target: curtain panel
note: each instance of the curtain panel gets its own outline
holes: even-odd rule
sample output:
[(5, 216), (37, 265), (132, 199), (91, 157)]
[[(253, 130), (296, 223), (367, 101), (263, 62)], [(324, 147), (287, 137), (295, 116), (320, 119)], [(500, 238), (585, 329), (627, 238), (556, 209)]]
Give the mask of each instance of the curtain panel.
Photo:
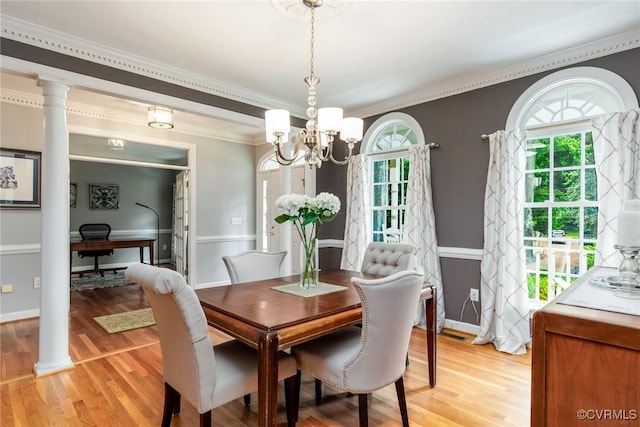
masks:
[(631, 199), (640, 199), (640, 109), (634, 109), (626, 112), (607, 114), (592, 119), (593, 131), (594, 153), (596, 166), (598, 199), (598, 235), (595, 264), (601, 266), (618, 267), (622, 260), (622, 255), (613, 247), (617, 243), (618, 221), (618, 214), (623, 208), (624, 201)]
[(528, 299), (523, 231), (524, 174), (526, 153), (526, 137), (519, 131), (511, 132), (497, 131), (489, 136), (490, 156), (485, 194), (484, 215), (484, 244), (481, 265), (481, 329), (473, 344), (493, 343), (497, 350), (513, 354), (524, 354), (530, 339)]
[(368, 162), (365, 155), (360, 154), (352, 157), (348, 165), (347, 174), (347, 192), (344, 242), (340, 268), (348, 270), (360, 271), (362, 264), (370, 233), (370, 204), (369, 200), (370, 182), (370, 176)]

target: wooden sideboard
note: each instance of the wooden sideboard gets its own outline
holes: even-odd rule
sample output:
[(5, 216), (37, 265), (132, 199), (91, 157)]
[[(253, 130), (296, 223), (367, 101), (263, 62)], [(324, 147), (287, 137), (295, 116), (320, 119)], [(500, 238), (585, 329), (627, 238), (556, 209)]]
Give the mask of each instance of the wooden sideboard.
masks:
[[(635, 315), (562, 304), (570, 295), (577, 296), (588, 291), (589, 281), (594, 275), (603, 273), (602, 267), (590, 270), (562, 294), (533, 315), (531, 427), (578, 426), (640, 426), (640, 311)], [(614, 276), (618, 270), (608, 268)]]

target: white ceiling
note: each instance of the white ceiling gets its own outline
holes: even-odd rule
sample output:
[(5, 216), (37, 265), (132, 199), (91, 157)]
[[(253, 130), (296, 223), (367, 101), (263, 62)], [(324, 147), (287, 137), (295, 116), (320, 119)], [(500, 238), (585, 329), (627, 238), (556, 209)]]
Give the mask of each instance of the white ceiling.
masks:
[[(341, 106), (350, 113), (364, 117), (623, 50), (640, 46), (640, 1), (392, 1), (324, 0), (324, 5), (317, 10), (315, 50), (319, 106)], [(285, 107), (302, 116), (306, 107), (306, 85), (302, 79), (309, 74), (309, 10), (299, 0), (119, 1), (24, 1), (2, 0), (2, 36), (129, 70), (138, 63), (142, 73), (156, 72), (155, 78), (198, 84), (202, 90), (265, 108)], [(110, 108), (127, 110), (140, 106), (76, 89), (70, 93), (70, 102), (102, 104), (111, 103)], [(229, 134), (260, 135), (259, 123), (241, 120), (229, 124)], [(3, 90), (20, 84), (3, 74)], [(179, 119), (189, 121), (186, 113)]]

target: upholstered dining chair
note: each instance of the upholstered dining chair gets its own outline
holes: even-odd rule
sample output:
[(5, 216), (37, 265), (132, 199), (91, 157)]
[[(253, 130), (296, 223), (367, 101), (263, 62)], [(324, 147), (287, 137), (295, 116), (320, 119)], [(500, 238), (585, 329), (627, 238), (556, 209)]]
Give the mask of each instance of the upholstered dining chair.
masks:
[(363, 309), (362, 328), (354, 327), (343, 328), (334, 333), (293, 347), (290, 353), (295, 357), (298, 368), (297, 402), (299, 402), (300, 376), (301, 371), (339, 390), (359, 395), (359, 415), (361, 427), (368, 425), (368, 412), (367, 395), (390, 384), (395, 383), (403, 426), (408, 427), (408, 419), (403, 380), (403, 374), (406, 368), (405, 361), (417, 306), (424, 279), (423, 274), (417, 271), (405, 270), (380, 279), (368, 280), (353, 277), (352, 282), (359, 295)]
[[(162, 356), (165, 393), (162, 427), (170, 426), (173, 414), (179, 412), (181, 396), (194, 406), (200, 415), (200, 427), (211, 426), (212, 409), (258, 390), (258, 358), (256, 350), (235, 340), (213, 346), (209, 337), (207, 321), (194, 290), (186, 284), (184, 278), (175, 271), (139, 263), (130, 266), (124, 273), (129, 280), (141, 285), (150, 303), (158, 327)], [(283, 352), (278, 357), (278, 380), (285, 380), (285, 392), (288, 426), (295, 426), (295, 408), (296, 366), (293, 357)]]
[(361, 268), (361, 272), (387, 276), (403, 270), (412, 270), (416, 268), (416, 249), (413, 245), (400, 243), (371, 242), (367, 246)]
[(225, 256), (221, 257), (227, 269), (231, 283), (233, 284), (252, 281), (269, 279), (281, 276), (281, 265), (287, 253), (286, 251), (278, 252), (267, 252), (256, 250), (250, 250), (235, 255)]
[[(110, 225), (105, 223), (89, 223), (83, 224), (79, 227), (79, 232), (83, 241), (100, 241), (109, 240), (111, 229)], [(104, 271), (100, 270), (99, 265), (99, 257), (113, 254), (113, 249), (102, 249), (98, 250), (87, 250), (79, 251), (78, 254), (80, 258), (89, 257), (94, 257), (94, 273), (99, 273), (104, 278)], [(80, 272), (80, 277), (83, 277), (84, 272)]]

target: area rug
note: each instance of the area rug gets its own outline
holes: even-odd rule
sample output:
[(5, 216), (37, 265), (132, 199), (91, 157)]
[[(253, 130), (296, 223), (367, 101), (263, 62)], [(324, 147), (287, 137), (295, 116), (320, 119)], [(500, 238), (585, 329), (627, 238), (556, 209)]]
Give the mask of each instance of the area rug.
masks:
[(133, 284), (127, 280), (123, 272), (119, 272), (115, 274), (106, 272), (102, 278), (99, 274), (89, 274), (84, 276), (83, 278), (75, 277), (71, 279), (70, 290), (76, 291), (122, 286)]
[(151, 308), (145, 308), (128, 312), (106, 315), (92, 318), (107, 332), (111, 334), (146, 327), (151, 326), (156, 324)]

